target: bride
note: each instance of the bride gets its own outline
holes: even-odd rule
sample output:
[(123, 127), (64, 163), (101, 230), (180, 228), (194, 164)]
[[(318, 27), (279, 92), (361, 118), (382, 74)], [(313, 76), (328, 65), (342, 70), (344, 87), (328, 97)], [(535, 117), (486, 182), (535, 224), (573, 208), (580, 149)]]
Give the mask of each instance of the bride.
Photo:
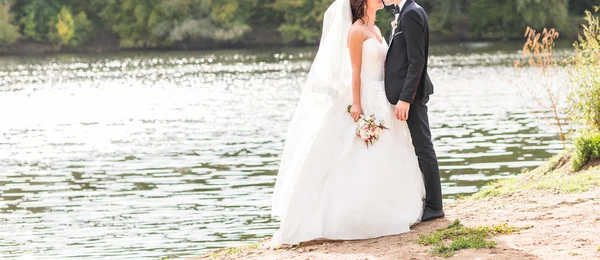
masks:
[[(272, 208), (274, 216), (280, 218), (280, 226), (268, 246), (295, 245), (301, 242), (319, 239), (343, 240), (366, 239), (408, 232), (411, 226), (420, 221), (424, 205), (425, 190), (422, 176), (406, 122), (395, 119), (394, 109), (387, 100), (384, 88), (384, 65), (388, 47), (379, 30), (374, 24), (376, 11), (384, 7), (382, 0), (336, 0), (325, 13), (322, 36), (319, 48), (303, 89), (295, 114), (290, 124), (274, 191)], [(388, 130), (384, 130), (379, 140), (367, 148), (360, 138), (355, 136), (356, 122), (362, 114), (375, 116), (383, 121)], [(352, 105), (351, 113), (346, 112), (348, 105)]]

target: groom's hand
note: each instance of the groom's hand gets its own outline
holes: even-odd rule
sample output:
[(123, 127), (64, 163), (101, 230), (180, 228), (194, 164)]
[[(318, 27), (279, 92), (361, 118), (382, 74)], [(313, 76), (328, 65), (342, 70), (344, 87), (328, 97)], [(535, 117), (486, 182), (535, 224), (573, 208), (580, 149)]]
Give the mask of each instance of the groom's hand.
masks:
[(396, 106), (395, 114), (397, 119), (402, 121), (406, 121), (407, 120), (409, 115), (410, 103), (409, 103), (399, 100)]

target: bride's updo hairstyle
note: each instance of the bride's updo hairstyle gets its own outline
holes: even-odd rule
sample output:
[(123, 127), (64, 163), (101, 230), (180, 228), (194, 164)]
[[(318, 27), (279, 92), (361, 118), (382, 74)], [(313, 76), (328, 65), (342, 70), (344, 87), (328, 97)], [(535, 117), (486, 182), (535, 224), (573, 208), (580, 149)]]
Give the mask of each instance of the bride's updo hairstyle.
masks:
[(366, 4), (367, 0), (349, 0), (351, 5), (352, 19), (352, 23), (356, 22), (357, 20), (361, 20), (366, 23), (367, 22), (361, 19), (366, 15)]

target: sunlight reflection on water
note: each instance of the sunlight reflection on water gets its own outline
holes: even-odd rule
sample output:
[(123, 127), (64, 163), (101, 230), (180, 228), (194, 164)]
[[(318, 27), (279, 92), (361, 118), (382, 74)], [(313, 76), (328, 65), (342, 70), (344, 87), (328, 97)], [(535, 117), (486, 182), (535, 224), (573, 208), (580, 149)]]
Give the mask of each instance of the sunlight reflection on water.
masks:
[[(40, 58), (2, 58), (0, 65), (0, 175), (0, 258), (5, 259), (21, 259), (28, 256), (47, 259), (98, 258), (120, 259), (130, 257), (149, 259), (167, 256), (192, 256), (206, 250), (257, 240), (272, 233), (278, 224), (269, 217), (271, 188), (274, 183), (287, 125), (292, 115), (299, 93), (299, 87), (310, 66), (313, 49), (286, 49), (266, 51), (237, 51), (145, 54), (129, 53), (111, 56), (65, 55)], [(475, 192), (490, 180), (512, 176), (523, 168), (534, 167), (562, 148), (550, 130), (541, 130), (524, 105), (511, 81), (515, 76), (510, 60), (518, 58), (518, 52), (493, 52), (468, 54), (438, 53), (432, 58), (430, 73), (437, 91), (430, 103), (430, 119), (442, 173), (444, 194), (450, 199), (459, 194)]]

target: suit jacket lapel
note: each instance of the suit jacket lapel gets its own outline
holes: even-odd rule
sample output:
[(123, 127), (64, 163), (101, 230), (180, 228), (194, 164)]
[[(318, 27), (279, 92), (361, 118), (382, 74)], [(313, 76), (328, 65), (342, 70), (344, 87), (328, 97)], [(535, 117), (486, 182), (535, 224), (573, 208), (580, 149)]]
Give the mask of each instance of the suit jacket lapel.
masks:
[(394, 36), (396, 32), (400, 26), (400, 22), (399, 21), (403, 13), (407, 8), (408, 6), (414, 2), (414, 0), (405, 0), (406, 2), (398, 14), (397, 17), (395, 17), (396, 28), (392, 28), (389, 41), (388, 40), (389, 44), (387, 45), (391, 46), (391, 44), (394, 38)]
[(413, 0), (406, 0), (406, 2), (402, 9), (400, 10), (400, 14), (402, 14), (407, 7), (415, 1)]
[(393, 40), (394, 35), (398, 27), (398, 20), (400, 16), (399, 15), (398, 13), (396, 16), (395, 14), (395, 18), (393, 22), (394, 23), (396, 24), (396, 28), (392, 28), (390, 31), (390, 33), (388, 41), (389, 44), (387, 45), (391, 45), (391, 43)]

